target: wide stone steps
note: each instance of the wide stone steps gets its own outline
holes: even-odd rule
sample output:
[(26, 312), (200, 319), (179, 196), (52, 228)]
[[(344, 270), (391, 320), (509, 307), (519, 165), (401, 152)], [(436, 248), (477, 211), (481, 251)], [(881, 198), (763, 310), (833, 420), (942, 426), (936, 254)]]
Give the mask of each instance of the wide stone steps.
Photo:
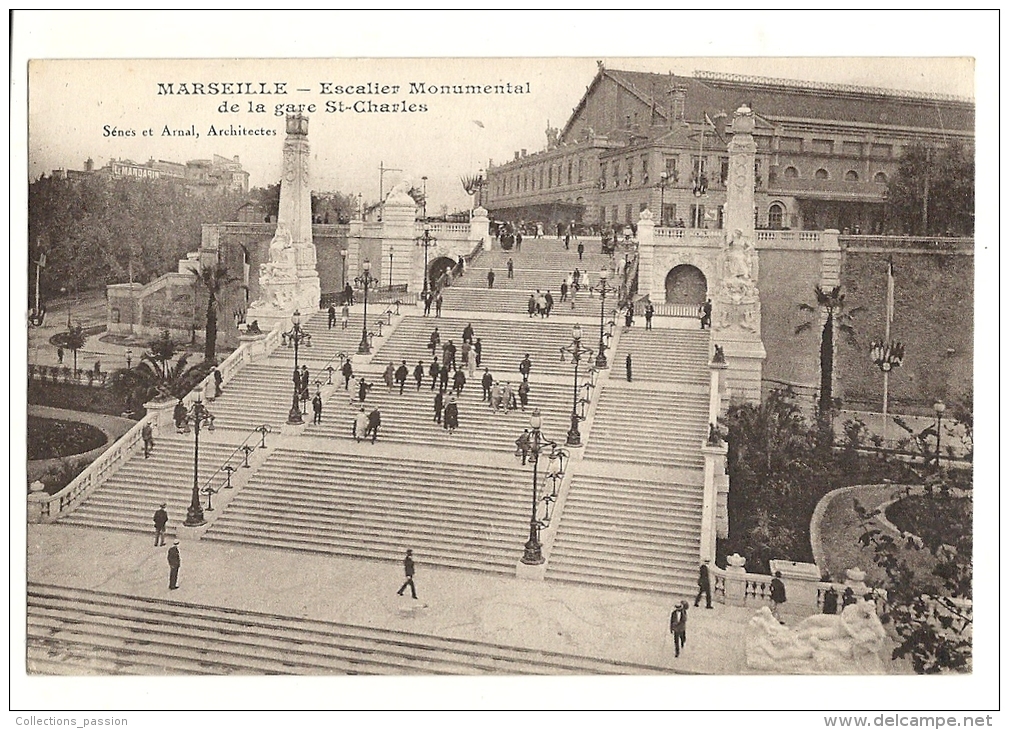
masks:
[(608, 461), (626, 461), (647, 465), (703, 467), (700, 445), (707, 434), (707, 398), (702, 394), (633, 390), (607, 387), (601, 391), (584, 458)]
[(643, 480), (606, 478), (580, 474), (573, 479), (552, 551), (547, 573), (547, 579), (654, 592), (689, 594), (694, 584), (699, 556), (702, 501), (701, 487), (662, 483)]
[[(444, 305), (443, 314), (455, 311), (489, 312), (499, 313), (504, 312), (528, 316), (528, 303), (529, 295), (536, 287), (529, 289), (509, 289), (501, 288), (487, 289), (485, 280), (483, 289), (478, 288), (475, 280), (468, 282), (465, 277), (460, 284), (444, 289)], [(565, 315), (594, 318), (598, 323), (600, 301), (598, 297), (589, 295), (584, 290), (575, 297), (573, 307), (571, 301), (560, 302), (559, 280), (554, 285), (544, 287), (543, 291), (550, 290), (554, 300), (554, 307), (551, 315)], [(615, 300), (611, 295), (607, 300), (607, 310)], [(609, 320), (609, 312), (605, 316)]]
[(623, 369), (627, 354), (632, 354), (632, 377), (636, 381), (705, 385), (709, 383), (710, 373), (708, 368), (710, 335), (708, 331), (699, 331), (671, 329), (644, 329), (644, 316), (639, 316), (632, 328), (622, 331), (616, 352), (613, 356), (613, 366)]
[[(285, 423), (292, 404), (293, 388), (292, 374), (293, 370), (293, 355), (291, 362), (286, 364), (272, 359), (266, 362), (246, 365), (234, 379), (228, 383), (220, 397), (207, 404), (208, 409), (215, 417), (215, 428), (233, 429), (250, 431), (260, 425), (268, 425), (275, 430)], [(310, 379), (313, 383), (321, 375), (310, 368)], [(323, 371), (321, 380), (326, 383), (327, 377)], [(306, 408), (311, 413), (310, 402)]]
[(642, 674), (669, 671), (655, 667), (542, 650), (311, 619), (30, 583), (28, 587), (28, 667), (31, 674), (285, 674), (308, 675), (331, 674)]
[[(482, 401), (481, 370), (477, 370), (475, 378), (466, 383), (461, 397), (457, 398), (459, 409), (459, 427), (453, 434), (434, 421), (433, 403), (435, 395), (428, 377), (418, 392), (412, 378), (401, 396), (397, 387), (390, 391), (380, 379), (367, 379), (375, 384), (367, 396), (364, 405), (366, 413), (377, 407), (382, 415), (378, 441), (411, 444), (421, 451), (426, 446), (511, 452), (515, 450), (515, 441), (528, 426), (533, 409), (540, 409), (543, 433), (549, 438), (562, 442), (570, 425), (572, 394), (570, 387), (558, 384), (530, 381), (529, 405), (525, 413), (520, 410), (493, 412), (486, 401)], [(305, 435), (345, 440), (352, 440), (353, 419), (359, 413), (360, 403), (350, 403), (350, 396), (357, 396), (352, 383), (350, 392), (339, 389), (324, 405), (321, 425), (308, 425)], [(517, 377), (510, 380), (517, 399), (517, 388), (522, 379)]]
[[(59, 520), (60, 524), (135, 532), (150, 533), (153, 541), (153, 514), (161, 503), (165, 503), (169, 518), (167, 533), (173, 535), (184, 519), (191, 500), (193, 480), (193, 435), (186, 437), (160, 438), (150, 458), (145, 460), (142, 451), (138, 453), (91, 493), (81, 505)], [(201, 488), (216, 470), (231, 458), (231, 463), (239, 468), (243, 461), (242, 454), (234, 455), (235, 445), (201, 441), (199, 455), (199, 472)], [(223, 476), (214, 481), (216, 485), (223, 481)]]
[(527, 504), (530, 478), (526, 470), (416, 460), (374, 459), (365, 452), (360, 455), (325, 453), (279, 449), (268, 459), (207, 532), (205, 539), (247, 542), (252, 537), (260, 545), (390, 561), (401, 560), (405, 549), (412, 548), (423, 563), (512, 574), (528, 528)]
[[(434, 328), (438, 328), (442, 346), (451, 340), (457, 348), (456, 363), (461, 364), (462, 331), (469, 322), (474, 327), (474, 340), (480, 337), (482, 346), (481, 368), (476, 372), (479, 378), (483, 367), (489, 367), (493, 375), (500, 380), (521, 380), (518, 367), (525, 354), (529, 353), (532, 364), (532, 381), (540, 374), (573, 377), (573, 364), (560, 360), (560, 347), (570, 345), (572, 337), (572, 325), (539, 318), (528, 318), (517, 321), (512, 321), (444, 316), (440, 318), (409, 316), (401, 321), (394, 334), (383, 342), (373, 361), (375, 369), (392, 360), (397, 367), (404, 358), (411, 371), (419, 359), (428, 365), (433, 357), (427, 346)], [(594, 349), (598, 339), (598, 328), (587, 324), (583, 329), (583, 341)], [(581, 372), (587, 372), (587, 363), (582, 363)], [(437, 356), (442, 363), (442, 353), (440, 347)]]
[[(351, 355), (356, 353), (361, 338), (363, 319), (362, 305), (357, 305), (351, 311), (346, 329), (342, 329), (340, 315), (341, 307), (337, 307), (337, 321), (332, 329), (328, 329), (328, 314), (326, 310), (317, 311), (307, 323), (302, 324), (303, 330), (311, 335), (311, 345), (302, 344), (299, 348), (299, 363), (307, 364), (313, 373), (313, 380), (317, 377), (313, 371), (330, 359), (334, 359), (333, 367), (338, 369), (341, 363), (337, 355), (342, 352)], [(290, 372), (293, 368), (294, 362), (293, 345), (286, 346), (282, 344), (275, 349), (266, 362), (272, 365), (286, 366)], [(388, 305), (378, 305), (374, 307), (369, 306), (369, 320), (371, 330), (376, 330), (375, 320), (386, 309)], [(327, 379), (323, 375), (322, 382)]]

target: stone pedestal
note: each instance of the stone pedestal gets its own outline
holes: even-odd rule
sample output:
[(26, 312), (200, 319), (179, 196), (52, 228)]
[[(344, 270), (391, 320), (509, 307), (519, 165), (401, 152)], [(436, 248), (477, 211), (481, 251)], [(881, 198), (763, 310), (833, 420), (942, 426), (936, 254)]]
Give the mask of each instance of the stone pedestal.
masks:
[[(406, 285), (408, 289), (412, 288), (419, 246), (415, 244), (416, 234), (416, 202), (405, 192), (410, 186), (406, 183), (400, 183), (390, 193), (385, 202), (382, 222), (383, 226), (382, 237), (381, 262), (372, 261), (373, 273), (379, 281), (377, 287), (382, 288)], [(420, 268), (423, 268), (423, 249), (420, 253)]]
[(746, 572), (745, 567), (746, 559), (736, 553), (727, 557), (727, 565), (725, 573), (725, 604), (733, 606), (743, 606), (745, 602), (745, 594)]
[(762, 366), (766, 356), (766, 351), (760, 339), (732, 339), (723, 335), (718, 337), (718, 341), (723, 347), (728, 367), (725, 374), (725, 394), (732, 401), (744, 401), (752, 403), (759, 403), (761, 399)]
[(245, 346), (249, 357), (250, 362), (256, 363), (264, 359), (268, 354), (266, 351), (266, 340), (267, 334), (264, 332), (261, 334), (252, 335), (248, 334), (242, 334), (239, 338), (240, 346)]
[(717, 476), (724, 475), (727, 446), (720, 442), (716, 444), (705, 442), (701, 447), (704, 460), (704, 486), (702, 508), (701, 537), (700, 542), (700, 561), (709, 560), (714, 562), (715, 556), (717, 529), (716, 525), (717, 521), (718, 489)]
[(492, 239), (489, 232), (489, 224), (488, 211), (480, 205), (472, 211), (471, 220), (470, 236), (472, 241), (476, 242), (483, 241), (482, 246), (483, 250), (489, 251)]
[(769, 566), (772, 575), (780, 571), (782, 579), (786, 586), (787, 601), (783, 606), (783, 610), (793, 613), (808, 614), (815, 612), (817, 607), (817, 594), (821, 579), (820, 570), (815, 564), (782, 560), (769, 560)]
[(655, 226), (653, 215), (649, 209), (645, 209), (640, 215), (638, 223), (637, 237), (638, 243), (638, 295), (648, 295), (653, 302), (660, 302), (665, 301), (665, 292), (663, 291), (661, 297), (653, 288), (655, 257), (654, 230)]
[(524, 563), (519, 560), (516, 565), (516, 577), (520, 579), (542, 581), (545, 577), (547, 562), (536, 565), (531, 565)]
[(154, 430), (155, 434), (164, 434), (174, 432), (174, 427), (173, 411), (178, 401), (174, 400), (153, 401), (143, 404), (149, 416), (153, 416), (152, 427)]

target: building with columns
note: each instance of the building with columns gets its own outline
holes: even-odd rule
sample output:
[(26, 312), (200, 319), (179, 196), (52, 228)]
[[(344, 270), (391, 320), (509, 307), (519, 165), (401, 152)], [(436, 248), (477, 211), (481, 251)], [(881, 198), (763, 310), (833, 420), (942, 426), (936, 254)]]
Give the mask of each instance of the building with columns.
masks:
[(712, 229), (724, 227), (731, 114), (744, 104), (755, 112), (755, 226), (760, 229), (823, 230), (868, 234), (899, 233), (886, 221), (884, 203), (887, 183), (896, 171), (904, 147), (915, 142), (943, 146), (955, 141), (972, 148), (974, 137), (974, 102), (950, 96), (835, 84), (816, 83), (701, 72), (689, 77), (608, 69), (602, 65), (562, 129), (547, 127), (547, 148), (537, 152), (517, 151), (513, 160), (487, 169), (486, 206), (494, 219), (632, 226), (644, 208), (654, 211), (657, 225)]

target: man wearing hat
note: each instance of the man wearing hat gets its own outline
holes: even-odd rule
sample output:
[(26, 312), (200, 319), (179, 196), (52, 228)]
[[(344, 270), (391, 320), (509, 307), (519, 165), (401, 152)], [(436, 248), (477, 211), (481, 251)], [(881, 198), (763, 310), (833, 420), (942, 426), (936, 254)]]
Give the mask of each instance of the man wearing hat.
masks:
[(704, 560), (699, 569), (698, 586), (698, 592), (693, 605), (698, 608), (702, 595), (706, 597), (706, 608), (711, 609), (712, 607), (710, 583), (709, 560)]
[(177, 589), (178, 574), (181, 563), (179, 548), (179, 541), (175, 540), (172, 547), (168, 551), (167, 557), (170, 568), (170, 573), (169, 590)]
[(156, 532), (155, 537), (155, 546), (165, 546), (165, 535), (168, 519), (168, 515), (166, 511), (166, 504), (162, 503), (159, 508), (154, 514), (153, 520)]
[(404, 561), (405, 582), (397, 592), (398, 596), (402, 596), (405, 589), (409, 586), (413, 599), (417, 599), (417, 595), (414, 583), (415, 566), (412, 557), (412, 550), (408, 548)]
[(674, 637), (675, 656), (678, 657), (680, 653), (680, 648), (685, 647), (686, 635), (686, 628), (687, 612), (689, 604), (685, 600), (678, 603), (671, 613), (670, 620), (670, 631)]

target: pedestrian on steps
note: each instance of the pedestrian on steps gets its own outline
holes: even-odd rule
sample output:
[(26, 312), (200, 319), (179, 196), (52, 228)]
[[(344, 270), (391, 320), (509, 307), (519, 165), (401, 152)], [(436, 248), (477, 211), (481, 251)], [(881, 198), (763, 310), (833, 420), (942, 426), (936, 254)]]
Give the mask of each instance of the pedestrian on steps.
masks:
[(476, 338), (474, 345), (475, 363), (476, 367), (481, 367), (482, 351), (482, 342), (480, 338)]
[(383, 380), (391, 392), (394, 386), (396, 369), (393, 362), (390, 361), (383, 374)]
[(437, 356), (435, 356), (429, 366), (428, 373), (431, 378), (431, 390), (433, 391), (437, 383), (441, 368), (440, 368)]
[(699, 569), (698, 584), (698, 592), (693, 606), (698, 607), (703, 594), (706, 598), (706, 609), (712, 609), (710, 582), (709, 560), (704, 560)]
[(166, 509), (166, 504), (162, 503), (156, 511), (153, 518), (155, 529), (155, 547), (163, 546), (166, 544), (165, 539), (166, 528), (168, 520), (168, 515)]
[(445, 408), (444, 415), (444, 428), (451, 433), (458, 427), (459, 421), (459, 411), (455, 396), (449, 396), (449, 401)]
[(444, 407), (444, 393), (441, 389), (436, 392), (433, 405), (434, 407), (434, 422), (441, 424), (442, 422), (442, 415)]
[(353, 370), (350, 358), (348, 356), (341, 367), (341, 373), (345, 382), (345, 390), (349, 390), (349, 383), (353, 376)]
[(409, 586), (411, 593), (413, 599), (417, 599), (417, 594), (414, 582), (415, 570), (415, 564), (412, 555), (412, 550), (408, 549), (403, 563), (404, 567), (405, 581), (396, 594), (402, 596), (405, 589)]
[(419, 360), (413, 371), (413, 374), (416, 384), (418, 392), (421, 388), (425, 372), (425, 370), (422, 361)]
[(356, 441), (359, 442), (364, 438), (368, 423), (368, 417), (363, 404), (354, 418), (352, 429), (352, 434)]
[(675, 656), (679, 657), (681, 648), (685, 648), (686, 634), (686, 625), (688, 604), (686, 601), (682, 601), (674, 607), (670, 617), (670, 630), (674, 638)]
[(482, 400), (489, 401), (491, 393), (491, 388), (493, 384), (493, 377), (488, 368), (485, 368), (485, 371), (482, 377), (481, 383), (483, 392), (482, 396)]
[(513, 260), (510, 256), (507, 262), (507, 279), (514, 279), (514, 264)]
[(144, 452), (144, 458), (147, 459), (152, 451), (154, 447), (153, 430), (150, 422), (147, 422), (142, 429), (142, 436)]
[(579, 261), (583, 261), (583, 256), (585, 249), (584, 243), (580, 241), (577, 246), (577, 250)]
[(374, 444), (377, 438), (378, 431), (381, 424), (381, 415), (379, 410), (376, 406), (368, 415), (367, 425), (365, 434), (371, 434), (371, 443)]
[(489, 269), (487, 275), (488, 288), (493, 289), (494, 282), (495, 278), (495, 274), (493, 269)]
[(336, 311), (335, 306), (331, 303), (328, 308), (327, 312), (328, 318), (328, 329), (332, 329), (336, 322)]
[(404, 359), (396, 370), (395, 375), (395, 380), (399, 387), (399, 394), (402, 395), (409, 375), (409, 370)]
[(178, 576), (181, 565), (181, 561), (179, 547), (179, 541), (175, 540), (172, 547), (168, 549), (167, 558), (170, 568), (169, 589), (174, 590), (178, 588)]
[(321, 424), (323, 404), (323, 400), (321, 396), (321, 392), (317, 390), (312, 400), (313, 410), (313, 424), (317, 425)]
[(349, 323), (349, 306), (346, 304), (344, 304), (341, 311), (341, 330), (347, 330)]
[(625, 363), (626, 371), (626, 378), (627, 382), (632, 382), (632, 358), (630, 352), (626, 357)]
[(443, 305), (443, 297), (440, 290), (435, 298), (436, 317), (440, 319)]

